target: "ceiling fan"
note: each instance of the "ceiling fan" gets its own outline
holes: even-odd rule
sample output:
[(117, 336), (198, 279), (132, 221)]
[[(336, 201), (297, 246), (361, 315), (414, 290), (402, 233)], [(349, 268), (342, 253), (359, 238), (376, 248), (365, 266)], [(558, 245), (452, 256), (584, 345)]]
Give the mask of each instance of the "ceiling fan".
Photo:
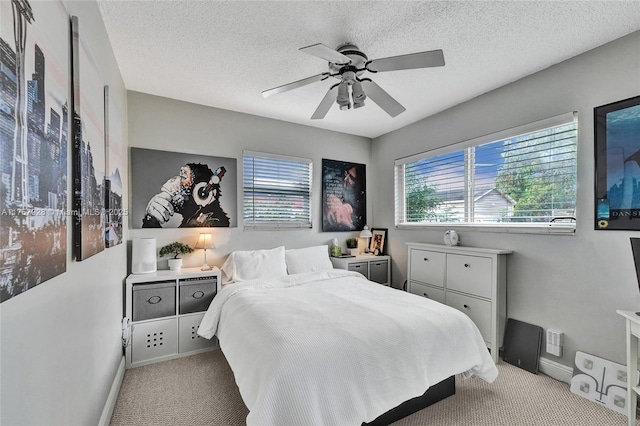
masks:
[(442, 50), (436, 50), (403, 55), (371, 60), (353, 43), (343, 43), (334, 50), (323, 44), (319, 43), (298, 49), (304, 52), (328, 61), (329, 71), (261, 92), (264, 98), (298, 88), (333, 77), (341, 81), (331, 86), (310, 119), (324, 119), (334, 101), (339, 105), (341, 110), (347, 110), (352, 107), (351, 98), (355, 109), (364, 106), (364, 101), (368, 97), (393, 118), (406, 110), (400, 103), (369, 78), (360, 77), (367, 71), (371, 73), (444, 66), (444, 56)]

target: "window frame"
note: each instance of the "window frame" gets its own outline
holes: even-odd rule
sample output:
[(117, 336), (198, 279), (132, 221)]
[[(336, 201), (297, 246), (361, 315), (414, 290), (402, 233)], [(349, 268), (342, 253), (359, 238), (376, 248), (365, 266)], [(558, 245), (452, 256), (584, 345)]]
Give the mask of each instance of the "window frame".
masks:
[[(243, 230), (249, 231), (260, 230), (292, 230), (311, 229), (313, 222), (313, 159), (264, 152), (248, 150), (243, 150), (242, 157), (242, 208)], [(288, 221), (284, 220), (276, 221), (247, 221), (245, 213), (246, 207), (246, 197), (248, 196), (245, 185), (245, 158), (248, 157), (297, 162), (303, 164), (307, 164), (308, 168), (308, 190), (307, 194), (308, 206), (308, 220), (300, 221)], [(293, 193), (300, 193), (299, 189), (298, 191), (290, 191)], [(255, 186), (255, 175), (252, 180)]]
[[(403, 170), (403, 165), (435, 157), (460, 151), (464, 151), (468, 148), (512, 138), (526, 134), (573, 123), (577, 125), (575, 138), (579, 137), (578, 118), (577, 110), (523, 125), (507, 129), (468, 140), (441, 147), (395, 160), (394, 165), (394, 216), (395, 228), (401, 230), (435, 230), (456, 229), (476, 232), (552, 234), (574, 235), (577, 227), (577, 220), (578, 192), (576, 188), (576, 221), (571, 223), (531, 222), (513, 223), (450, 222), (429, 222), (413, 223), (403, 222), (406, 216), (406, 199)], [(464, 182), (465, 196), (464, 200), (466, 221), (468, 218), (469, 194), (473, 194), (473, 187), (470, 187), (469, 174), (465, 171)], [(577, 165), (578, 143), (576, 139), (576, 167)], [(465, 153), (465, 163), (469, 161)], [(465, 170), (469, 165), (465, 164)]]

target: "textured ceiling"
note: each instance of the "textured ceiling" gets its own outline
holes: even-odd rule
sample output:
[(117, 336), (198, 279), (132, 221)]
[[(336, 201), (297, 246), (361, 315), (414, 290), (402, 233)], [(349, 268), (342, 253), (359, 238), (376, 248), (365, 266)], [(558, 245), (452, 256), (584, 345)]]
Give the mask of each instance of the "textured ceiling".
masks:
[[(369, 137), (375, 137), (407, 125), (627, 34), (640, 28), (640, 1), (350, 1), (141, 1), (97, 0), (127, 89), (225, 109)], [(327, 62), (299, 51), (300, 47), (321, 43), (333, 48), (347, 41), (355, 43), (372, 59), (443, 48), (446, 63), (444, 67), (371, 74), (367, 75), (406, 107), (407, 111), (392, 119), (370, 100), (363, 108), (344, 112), (333, 106), (324, 120), (309, 120), (328, 88), (338, 80), (331, 79), (264, 99), (261, 91), (327, 71)]]

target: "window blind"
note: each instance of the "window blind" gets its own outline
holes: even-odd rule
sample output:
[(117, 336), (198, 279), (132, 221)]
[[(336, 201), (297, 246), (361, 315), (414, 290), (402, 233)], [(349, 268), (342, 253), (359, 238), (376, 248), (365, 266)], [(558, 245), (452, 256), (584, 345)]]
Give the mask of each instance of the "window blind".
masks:
[(577, 121), (574, 114), (566, 114), (557, 117), (462, 143), (449, 148), (448, 152), (440, 151), (425, 153), (396, 161), (396, 192), (395, 196), (396, 225), (426, 224), (435, 223), (468, 225), (473, 224), (498, 224), (506, 226), (535, 226), (575, 228), (577, 153)]
[(272, 154), (244, 151), (243, 156), (243, 216), (245, 228), (311, 228), (311, 206), (312, 160)]

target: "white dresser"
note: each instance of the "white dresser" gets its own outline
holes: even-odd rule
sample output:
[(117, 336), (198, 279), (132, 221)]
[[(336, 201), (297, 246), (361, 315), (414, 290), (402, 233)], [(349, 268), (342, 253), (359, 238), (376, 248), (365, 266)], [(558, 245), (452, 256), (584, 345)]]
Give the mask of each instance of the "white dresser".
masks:
[(414, 294), (432, 299), (455, 308), (467, 314), (477, 326), (491, 352), (492, 358), (497, 362), (499, 349), (502, 344), (506, 320), (506, 279), (507, 257), (513, 251), (496, 249), (464, 247), (457, 246), (453, 247), (435, 244), (408, 243), (408, 291)]

